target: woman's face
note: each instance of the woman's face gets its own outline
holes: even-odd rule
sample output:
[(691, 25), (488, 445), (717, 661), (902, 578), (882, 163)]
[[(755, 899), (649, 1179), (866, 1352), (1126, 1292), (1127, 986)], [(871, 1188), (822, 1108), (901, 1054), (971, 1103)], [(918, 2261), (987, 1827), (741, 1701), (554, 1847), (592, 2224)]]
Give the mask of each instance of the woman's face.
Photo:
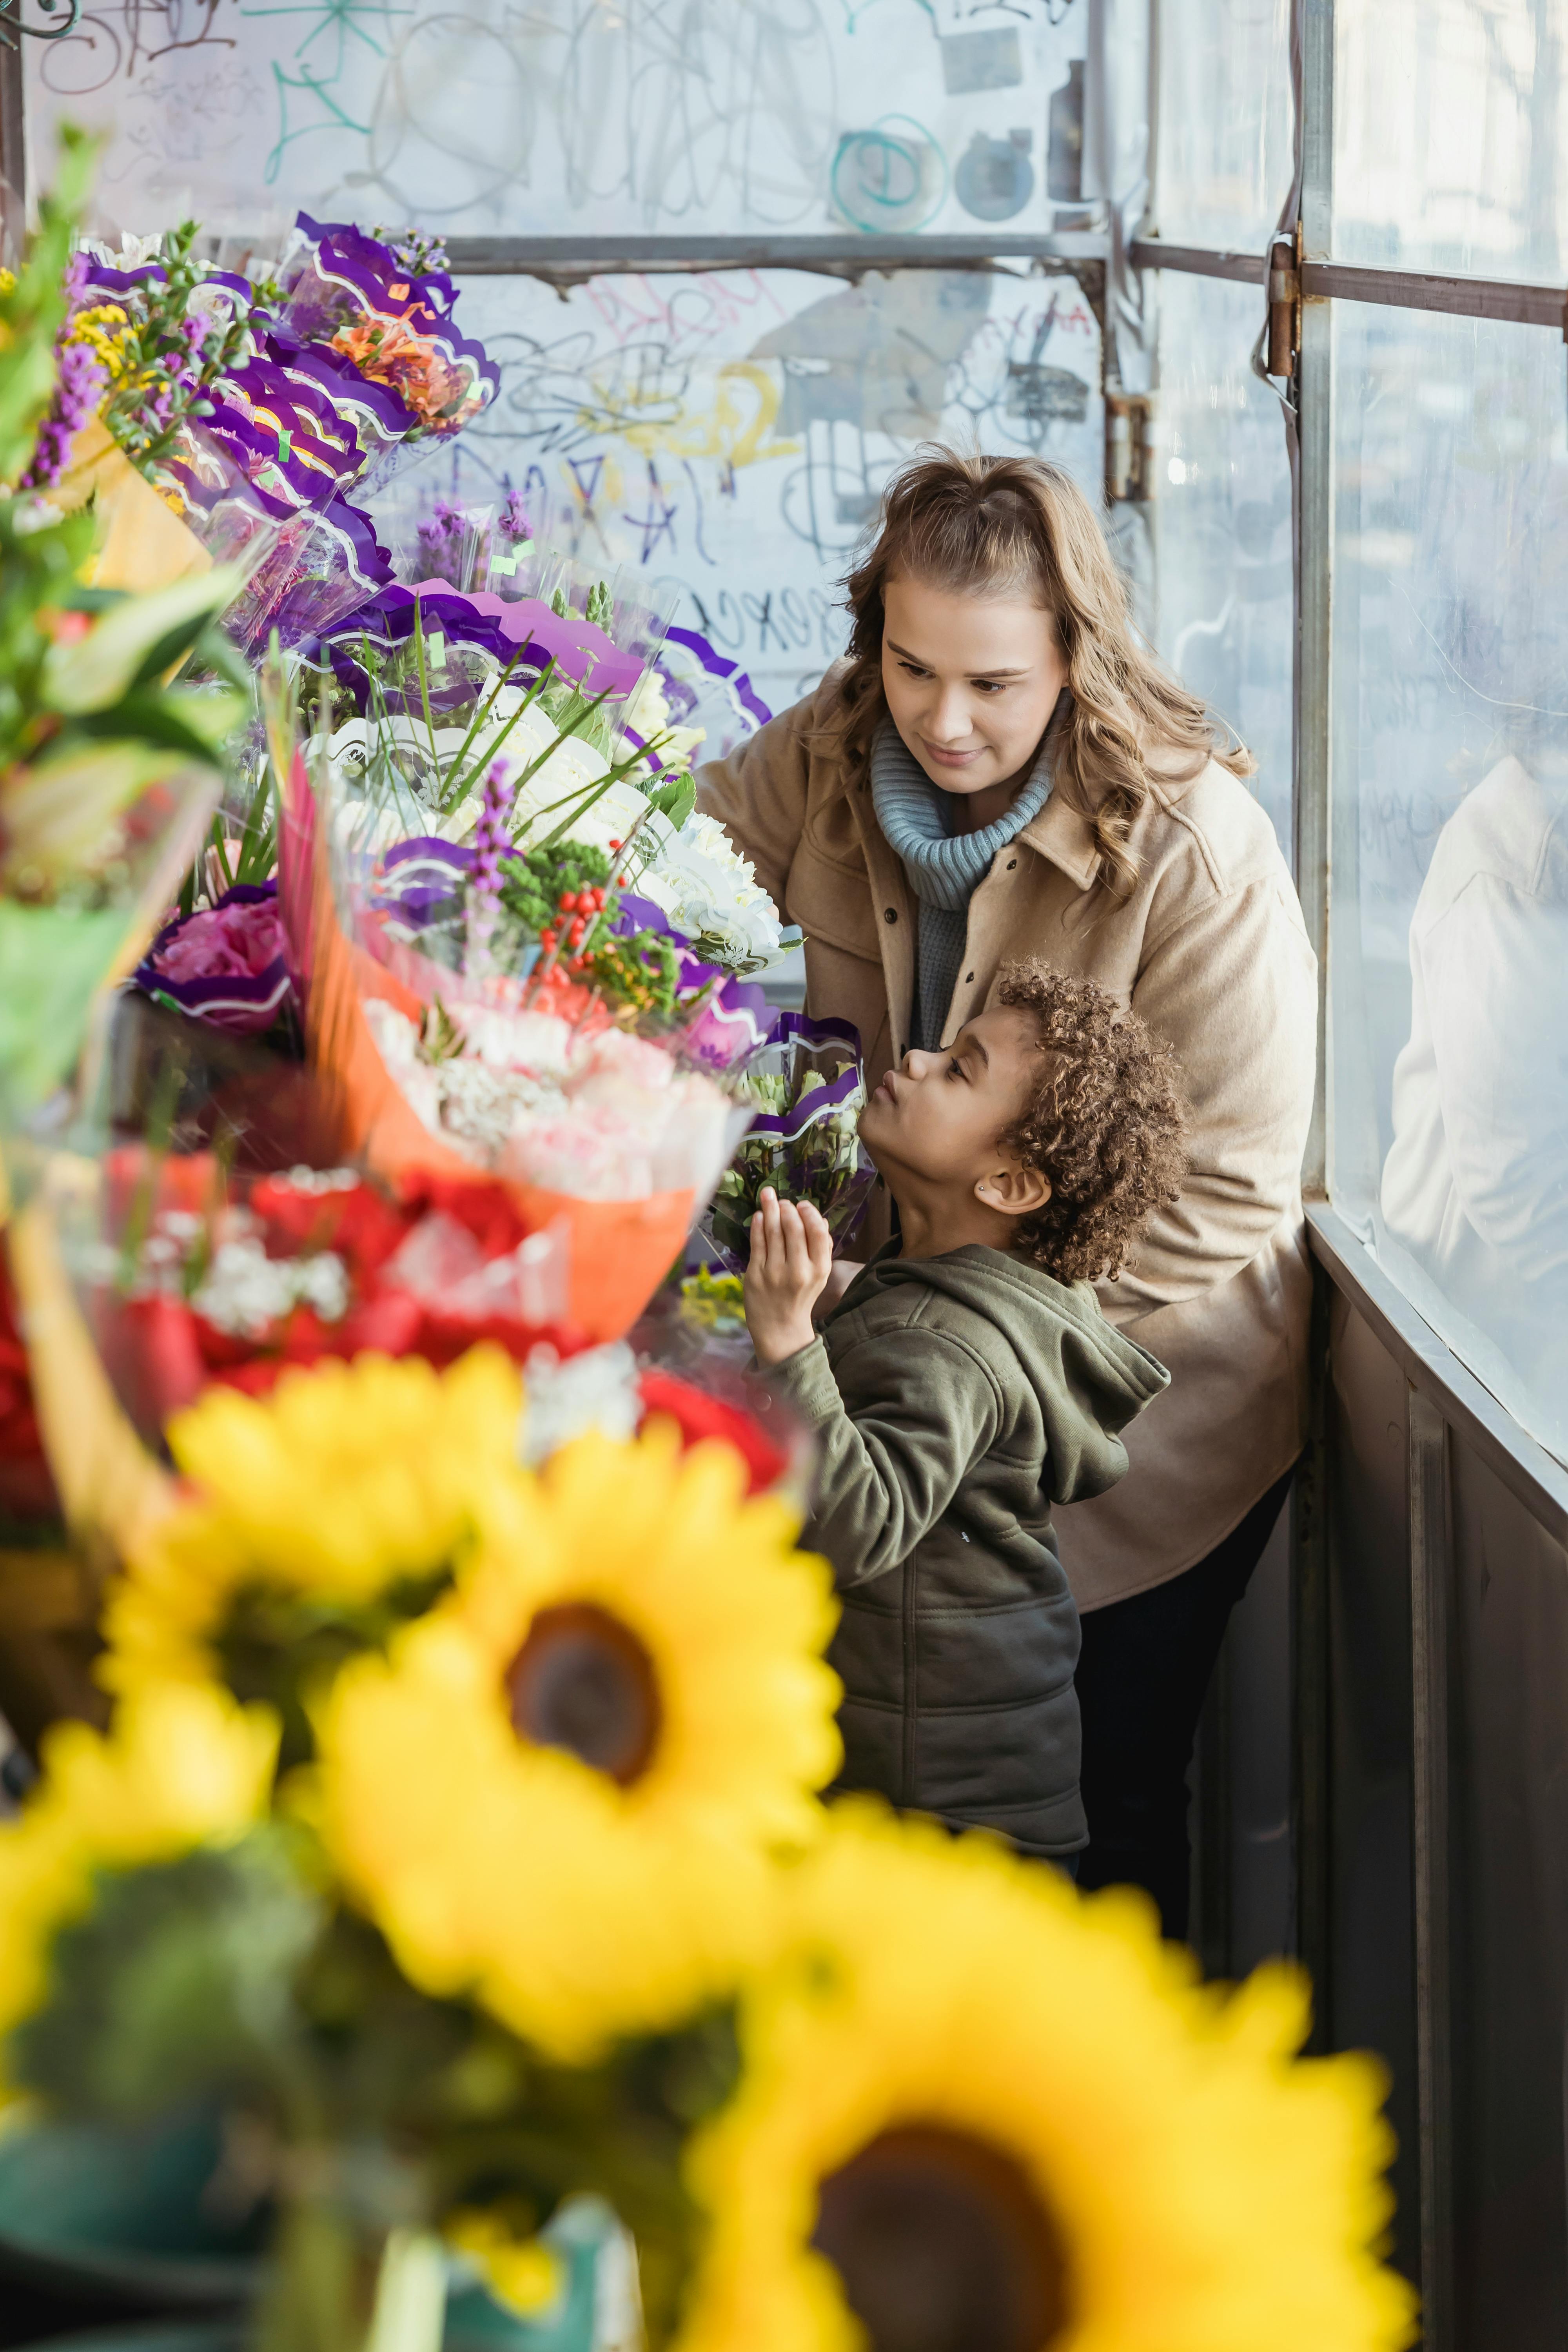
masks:
[(975, 794), (1019, 780), (1031, 765), (1068, 675), (1050, 614), (1027, 601), (954, 593), (912, 577), (894, 576), (886, 583), (882, 675), (889, 709), (900, 737), (932, 782), (955, 794)]

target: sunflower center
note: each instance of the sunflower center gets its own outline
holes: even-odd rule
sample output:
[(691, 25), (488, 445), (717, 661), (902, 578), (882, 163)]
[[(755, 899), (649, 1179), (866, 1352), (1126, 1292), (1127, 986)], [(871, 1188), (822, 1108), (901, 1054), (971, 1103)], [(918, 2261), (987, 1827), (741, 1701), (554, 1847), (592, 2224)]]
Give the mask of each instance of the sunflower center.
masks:
[(914, 2125), (884, 2131), (820, 2185), (819, 2217), (812, 2242), (837, 2269), (847, 2303), (867, 2330), (874, 2352), (1044, 2352), (1066, 2325), (1065, 2264), (1059, 2233), (1021, 2167), (998, 2148), (943, 2126)]
[(540, 1612), (507, 1676), (512, 1723), (521, 1736), (535, 1744), (564, 1748), (624, 1787), (637, 1780), (650, 1764), (658, 1742), (661, 1716), (658, 1684), (651, 1659), (638, 1638), (616, 1618), (591, 1604), (570, 1604)]

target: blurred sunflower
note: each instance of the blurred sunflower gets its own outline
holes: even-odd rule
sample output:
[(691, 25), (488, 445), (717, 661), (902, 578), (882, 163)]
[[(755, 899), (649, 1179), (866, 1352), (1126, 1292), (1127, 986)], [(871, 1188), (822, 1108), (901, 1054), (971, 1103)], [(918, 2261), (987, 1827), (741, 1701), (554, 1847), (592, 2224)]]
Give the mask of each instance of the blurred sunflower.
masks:
[(738, 1969), (767, 1938), (773, 1853), (814, 1836), (822, 1815), (810, 1792), (830, 1779), (841, 1753), (833, 1716), (840, 1686), (821, 1657), (837, 1615), (825, 1563), (793, 1549), (796, 1517), (775, 1497), (743, 1498), (744, 1465), (730, 1447), (702, 1444), (682, 1457), (674, 1428), (659, 1423), (628, 1444), (587, 1433), (497, 1498), (480, 1551), (450, 1599), (396, 1639), (387, 1658), (369, 1654), (346, 1667), (317, 1707), (316, 1822), (341, 1869), (416, 1982), (433, 1992), (474, 1988), (505, 2022), (556, 2056), (575, 2061), (618, 2033), (661, 2026), (733, 1989)]
[(1413, 2292), (1375, 2257), (1393, 2205), (1381, 2175), (1392, 2151), (1376, 2063), (1363, 2057), (1295, 2061), (1307, 2021), (1307, 1987), (1293, 1971), (1267, 1968), (1230, 1996), (1196, 1985), (1189, 1958), (1161, 1943), (1142, 1899), (1120, 1893), (1085, 1903), (1066, 1881), (978, 1836), (957, 1840), (858, 1800), (836, 1808), (829, 1833), (792, 1875), (778, 1960), (742, 2000), (742, 2080), (735, 2101), (692, 2146), (689, 2175), (712, 2227), (678, 2352), (1394, 2352), (1415, 2336)]
[(289, 1652), (299, 1667), (337, 1663), (331, 1645), (358, 1647), (441, 1590), (469, 1545), (490, 1488), (510, 1478), (522, 1393), (519, 1373), (500, 1349), (478, 1348), (443, 1374), (420, 1358), (333, 1360), (284, 1374), (269, 1396), (258, 1400), (216, 1386), (169, 1423), (169, 1447), (194, 1492), (162, 1522), (109, 1595), (103, 1623), (109, 1648), (99, 1673), (110, 1690), (227, 1673), (244, 1696), (289, 1699), (268, 1684), (269, 1660)]
[(39, 2005), (47, 1989), (48, 1952), (57, 1930), (90, 1908), (93, 1873), (165, 1860), (203, 1844), (228, 1843), (240, 1835), (268, 1807), (278, 1743), (278, 1721), (262, 1708), (242, 1708), (216, 1686), (147, 1687), (121, 1704), (107, 1735), (79, 1722), (58, 1723), (44, 1736), (41, 1781), (17, 1820), (0, 1826), (0, 2040)]

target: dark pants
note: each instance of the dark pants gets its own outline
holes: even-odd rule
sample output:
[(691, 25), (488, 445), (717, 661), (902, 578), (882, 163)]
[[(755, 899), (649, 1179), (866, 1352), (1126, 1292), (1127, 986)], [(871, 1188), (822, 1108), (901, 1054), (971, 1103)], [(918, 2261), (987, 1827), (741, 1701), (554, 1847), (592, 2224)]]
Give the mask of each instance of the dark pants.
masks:
[(1240, 1599), (1275, 1525), (1293, 1473), (1286, 1473), (1208, 1557), (1154, 1589), (1084, 1614), (1077, 1685), (1082, 1721), (1081, 1788), (1091, 1837), (1077, 1875), (1081, 1889), (1131, 1884), (1146, 1889), (1159, 1905), (1165, 1937), (1184, 1940), (1188, 1932), (1190, 1867), (1187, 1773), (1205, 1697), (1233, 1606)]

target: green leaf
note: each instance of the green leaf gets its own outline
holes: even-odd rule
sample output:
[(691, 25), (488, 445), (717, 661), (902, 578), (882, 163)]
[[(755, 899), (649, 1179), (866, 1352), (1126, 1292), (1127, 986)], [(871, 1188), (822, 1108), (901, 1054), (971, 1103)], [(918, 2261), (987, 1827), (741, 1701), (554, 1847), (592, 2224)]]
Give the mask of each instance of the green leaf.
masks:
[(72, 716), (102, 711), (163, 671), (189, 649), (207, 622), (228, 604), (244, 582), (239, 566), (216, 566), (205, 573), (146, 594), (127, 596), (109, 610), (76, 643), (51, 645), (43, 667), (42, 698), (47, 707)]
[(87, 743), (68, 740), (29, 766), (11, 772), (0, 782), (0, 884), (35, 898), (94, 865), (122, 813), (153, 782), (176, 772), (180, 764), (167, 750), (130, 740)]
[(654, 808), (667, 818), (675, 831), (679, 832), (691, 815), (696, 804), (696, 785), (689, 774), (683, 774), (666, 782), (648, 795)]
[(131, 916), (125, 908), (113, 907), (85, 910), (28, 906), (0, 898), (0, 1115), (10, 1124), (43, 1101), (72, 1068), (80, 1049), (94, 993), (113, 963)]
[(285, 2074), (294, 2046), (292, 1981), (321, 1931), (323, 1908), (295, 1866), (289, 1834), (266, 1825), (226, 1850), (202, 1850), (132, 1871), (100, 1873), (91, 1912), (57, 1936), (51, 1958), (51, 1990), (47, 2003), (12, 2035), (6, 2057), (12, 2079), (71, 2117), (116, 2122), (150, 2119), (191, 2098), (269, 2084)]
[(216, 751), (246, 716), (246, 704), (234, 693), (172, 690), (161, 695), (133, 691), (110, 709), (77, 720), (75, 733), (91, 738), (142, 741), (178, 751), (206, 765), (217, 765)]

